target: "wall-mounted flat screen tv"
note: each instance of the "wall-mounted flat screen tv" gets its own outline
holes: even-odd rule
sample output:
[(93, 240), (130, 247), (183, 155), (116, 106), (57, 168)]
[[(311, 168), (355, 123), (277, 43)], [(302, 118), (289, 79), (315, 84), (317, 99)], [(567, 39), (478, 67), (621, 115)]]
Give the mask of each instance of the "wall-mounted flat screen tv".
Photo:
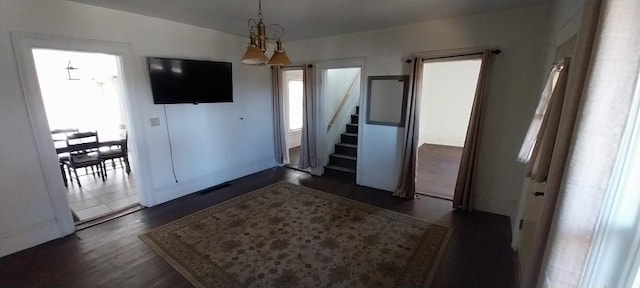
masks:
[(154, 104), (165, 104), (188, 103), (196, 104), (206, 103), (233, 102), (232, 68), (232, 64), (228, 62), (222, 62), (148, 57), (147, 59)]

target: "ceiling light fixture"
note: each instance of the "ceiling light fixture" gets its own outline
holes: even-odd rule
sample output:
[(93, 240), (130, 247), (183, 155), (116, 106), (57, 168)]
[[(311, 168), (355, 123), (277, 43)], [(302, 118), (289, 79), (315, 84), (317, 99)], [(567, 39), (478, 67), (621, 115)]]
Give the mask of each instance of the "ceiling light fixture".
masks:
[[(281, 39), (284, 33), (284, 28), (278, 24), (273, 24), (268, 27), (272, 32), (273, 37), (271, 38), (267, 37), (267, 27), (263, 22), (263, 17), (261, 9), (261, 0), (258, 0), (259, 10), (257, 20), (250, 18), (248, 22), (250, 41), (246, 51), (241, 61), (243, 64), (258, 65), (262, 64), (277, 65), (289, 65), (291, 62), (282, 47), (282, 43)], [(276, 46), (273, 54), (270, 60), (264, 53), (267, 48), (267, 40), (275, 40)]]
[(80, 69), (78, 68), (73, 66), (70, 59), (69, 59), (67, 67), (65, 68), (67, 71), (68, 76), (68, 80), (81, 80), (77, 76), (75, 71)]

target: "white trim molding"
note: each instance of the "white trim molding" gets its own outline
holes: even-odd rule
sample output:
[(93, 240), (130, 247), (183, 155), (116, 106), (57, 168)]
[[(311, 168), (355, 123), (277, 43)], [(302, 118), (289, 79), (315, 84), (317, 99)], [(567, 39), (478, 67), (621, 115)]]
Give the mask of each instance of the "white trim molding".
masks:
[[(318, 111), (315, 111), (319, 117), (317, 131), (322, 131), (323, 136), (318, 138), (318, 155), (322, 155), (322, 160), (319, 164), (318, 172), (316, 174), (312, 169), (312, 174), (321, 176), (324, 172), (324, 166), (328, 164), (328, 152), (332, 148), (327, 146), (327, 140), (326, 129), (330, 119), (324, 119), (323, 115), (327, 104), (326, 98), (322, 96), (324, 92), (325, 71), (329, 69), (352, 68), (360, 68), (360, 94), (357, 102), (361, 113), (365, 108), (366, 100), (363, 96), (365, 92), (366, 84), (365, 66), (366, 62), (366, 57), (355, 57), (353, 58), (327, 59), (315, 62), (316, 68), (316, 93), (319, 97), (318, 104)], [(364, 121), (360, 120), (358, 126), (358, 141), (357, 158), (362, 159), (363, 135), (364, 135)], [(360, 171), (363, 171), (361, 165), (362, 161), (357, 161), (356, 166), (356, 184), (361, 185), (362, 181)]]

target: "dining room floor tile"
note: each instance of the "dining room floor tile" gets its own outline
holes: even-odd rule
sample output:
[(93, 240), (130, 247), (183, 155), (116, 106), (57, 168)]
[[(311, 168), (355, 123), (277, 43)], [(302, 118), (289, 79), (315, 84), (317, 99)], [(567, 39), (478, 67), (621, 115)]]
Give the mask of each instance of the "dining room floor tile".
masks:
[(108, 177), (104, 182), (99, 177), (95, 178), (90, 175), (80, 176), (82, 187), (78, 187), (77, 181), (68, 183), (67, 192), (68, 201), (71, 208), (77, 217), (76, 221), (80, 222), (114, 213), (135, 205), (139, 202), (136, 180), (133, 173), (127, 174), (121, 169), (117, 169), (109, 172)]

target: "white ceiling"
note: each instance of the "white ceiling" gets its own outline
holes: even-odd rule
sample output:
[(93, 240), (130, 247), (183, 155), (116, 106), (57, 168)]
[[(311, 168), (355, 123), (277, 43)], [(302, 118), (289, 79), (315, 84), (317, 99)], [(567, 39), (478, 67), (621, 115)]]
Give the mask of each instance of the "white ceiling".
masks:
[[(508, 9), (538, 5), (550, 2), (548, 0), (348, 0), (264, 0), (262, 4), (265, 24), (281, 24), (286, 30), (284, 41), (300, 40), (325, 36), (358, 32), (421, 22), (436, 19), (475, 14)], [(242, 36), (248, 36), (247, 19), (257, 16), (258, 0), (69, 0), (76, 2), (136, 13), (212, 29)]]

